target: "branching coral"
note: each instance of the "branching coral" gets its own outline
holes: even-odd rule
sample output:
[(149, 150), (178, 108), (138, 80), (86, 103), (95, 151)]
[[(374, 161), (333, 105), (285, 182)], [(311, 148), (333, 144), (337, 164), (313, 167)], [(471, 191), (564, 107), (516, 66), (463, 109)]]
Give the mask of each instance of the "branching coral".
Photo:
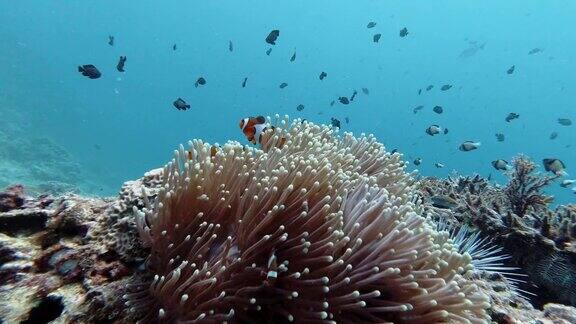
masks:
[(536, 167), (531, 160), (521, 154), (513, 160), (513, 170), (509, 175), (510, 179), (504, 191), (510, 202), (513, 212), (517, 215), (521, 217), (525, 216), (530, 211), (540, 211), (545, 210), (548, 204), (552, 201), (552, 197), (544, 195), (541, 191), (559, 176), (546, 176), (533, 173)]
[(217, 149), (201, 141), (194, 140), (187, 151), (182, 146), (163, 171), (163, 187), (152, 204), (145, 193), (146, 207), (142, 212), (135, 208), (141, 238), (151, 250), (148, 265), (153, 277), (152, 281), (133, 285), (125, 297), (133, 313), (144, 322), (166, 321), (215, 322), (380, 322), (387, 321), (417, 323), (454, 322), (483, 323), (487, 320), (487, 300), (466, 277), (471, 269), (470, 256), (460, 254), (453, 245), (426, 223), (414, 210), (412, 177), (404, 172), (404, 165), (399, 155), (389, 153), (371, 136), (356, 138), (349, 133), (339, 137), (328, 127), (297, 121), (289, 124), (284, 120), (266, 133), (261, 150), (246, 148), (233, 141)]

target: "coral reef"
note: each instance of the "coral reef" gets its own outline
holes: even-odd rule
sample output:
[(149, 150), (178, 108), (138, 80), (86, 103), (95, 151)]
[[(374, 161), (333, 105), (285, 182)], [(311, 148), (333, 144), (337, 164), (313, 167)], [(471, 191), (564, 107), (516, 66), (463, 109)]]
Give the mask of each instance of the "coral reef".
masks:
[[(550, 302), (557, 302), (576, 305), (576, 255), (574, 249), (574, 209), (572, 205), (558, 207), (554, 210), (550, 210), (548, 204), (553, 200), (543, 193), (543, 189), (556, 178), (536, 173), (534, 164), (524, 156), (519, 156), (514, 163), (514, 169), (509, 172), (509, 183), (504, 187), (493, 186), (479, 176), (469, 177), (453, 177), (447, 180), (431, 178), (420, 179), (419, 188), (421, 197), (424, 202), (423, 208), (432, 219), (444, 221), (457, 227), (466, 224), (477, 230), (481, 230), (482, 235), (492, 238), (494, 243), (504, 248), (503, 252), (510, 256), (509, 265), (520, 268), (522, 272), (528, 275), (526, 279), (528, 283), (523, 289), (537, 291), (537, 295), (531, 299), (538, 305)], [(448, 208), (437, 208), (433, 204), (439, 197), (446, 197), (455, 203)]]
[(545, 196), (542, 192), (543, 188), (551, 184), (559, 176), (548, 176), (535, 174), (536, 165), (529, 159), (526, 156), (520, 155), (513, 160), (513, 170), (509, 177), (510, 179), (503, 191), (510, 203), (511, 211), (518, 216), (522, 217), (531, 212), (541, 212), (547, 209), (548, 204), (552, 201), (553, 197)]
[[(574, 323), (576, 308), (548, 303), (539, 311), (519, 295), (508, 279), (493, 269), (483, 269), (463, 247), (469, 242), (437, 229), (430, 221), (442, 219), (456, 228), (465, 223), (491, 237), (538, 284), (532, 272), (558, 276), (575, 270), (570, 260), (573, 228), (574, 206), (562, 206), (541, 216), (532, 209), (522, 217), (512, 214), (503, 190), (480, 178), (423, 179), (414, 184), (413, 175), (405, 173), (400, 154), (390, 154), (371, 136), (335, 135), (328, 127), (296, 122), (290, 125), (281, 124), (263, 140), (263, 150), (248, 149), (233, 141), (216, 149), (200, 141), (194, 141), (186, 152), (183, 147), (164, 169), (151, 170), (138, 180), (125, 182), (117, 198), (88, 198), (73, 194), (28, 196), (23, 186), (13, 186), (0, 193), (0, 322), (113, 323), (133, 322), (137, 317), (145, 322), (224, 319), (234, 322), (266, 321), (367, 322), (483, 322), (491, 320), (500, 323)], [(530, 248), (546, 263), (526, 259)], [(559, 287), (569, 288), (568, 277), (554, 279)], [(542, 301), (561, 301), (557, 290), (549, 289), (552, 297)], [(436, 208), (428, 199), (436, 196)]]
[[(87, 198), (69, 194), (55, 198), (50, 196), (28, 197), (20, 194), (21, 204), (4, 209), (0, 214), (0, 320), (9, 323), (27, 322), (36, 323), (39, 317), (44, 323), (56, 318), (66, 323), (108, 321), (120, 317), (124, 307), (122, 301), (117, 298), (117, 294), (128, 281), (136, 266), (122, 261), (115, 247), (116, 242), (107, 236), (115, 236), (116, 228), (109, 228), (109, 218), (116, 214), (114, 207), (118, 200)], [(8, 196), (15, 191), (10, 190), (0, 195)]]

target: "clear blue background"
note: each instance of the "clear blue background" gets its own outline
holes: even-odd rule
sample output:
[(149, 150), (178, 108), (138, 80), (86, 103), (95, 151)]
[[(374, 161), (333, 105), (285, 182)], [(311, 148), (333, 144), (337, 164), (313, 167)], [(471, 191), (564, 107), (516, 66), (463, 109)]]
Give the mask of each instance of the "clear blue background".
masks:
[[(448, 176), (454, 169), (463, 174), (481, 173), (503, 183), (505, 178), (492, 168), (489, 161), (525, 153), (539, 163), (543, 157), (561, 158), (576, 177), (575, 126), (559, 126), (557, 118), (571, 118), (575, 123), (576, 51), (576, 2), (569, 0), (543, 1), (339, 1), (335, 0), (295, 1), (1, 1), (0, 6), (0, 109), (27, 116), (22, 126), (30, 136), (46, 137), (65, 148), (82, 167), (84, 176), (100, 185), (99, 194), (113, 195), (124, 181), (141, 176), (145, 171), (165, 164), (178, 144), (197, 137), (211, 142), (244, 141), (237, 124), (241, 118), (252, 115), (286, 114), (328, 124), (332, 116), (341, 120), (344, 131), (374, 133), (389, 149), (398, 148), (409, 161), (421, 156), (423, 163), (419, 168), (423, 175)], [(77, 73), (78, 64), (95, 64), (102, 73), (101, 79), (91, 80)], [(560, 202), (574, 201), (574, 193), (555, 184), (550, 190)], [(269, 57), (264, 37), (273, 29), (280, 29), (280, 36)], [(430, 137), (423, 132), (432, 123), (449, 128), (449, 135)], [(458, 145), (465, 140), (482, 141), (481, 149), (471, 152), (458, 152)], [(350, 96), (355, 88), (359, 93), (356, 100), (348, 106), (328, 104), (341, 95)], [(460, 53), (470, 47), (470, 40), (486, 46), (469, 58), (460, 58)], [(176, 97), (183, 97), (193, 108), (179, 112), (171, 106)], [(127, 56), (126, 73), (118, 73), (115, 68), (119, 55)], [(507, 124), (504, 119), (509, 112), (520, 113), (520, 118)], [(208, 81), (204, 87), (194, 88), (194, 81), (201, 75)], [(442, 116), (431, 112), (435, 104), (445, 107)], [(497, 131), (506, 134), (506, 142), (496, 142)], [(402, 39), (397, 34), (405, 26), (410, 34)], [(374, 33), (382, 33), (379, 44), (371, 42)], [(455, 85), (447, 92), (438, 91), (442, 84)], [(436, 85), (430, 92), (416, 93), (430, 84)], [(505, 74), (511, 64), (517, 66), (514, 75)], [(321, 70), (329, 74), (324, 81), (317, 80)], [(527, 55), (535, 47), (544, 49), (540, 54)], [(115, 46), (108, 46), (108, 35), (115, 36)], [(418, 104), (426, 107), (416, 115), (412, 111)], [(372, 30), (365, 27), (370, 20), (378, 23)], [(554, 130), (560, 134), (555, 141), (548, 140)], [(435, 161), (447, 165), (443, 170), (434, 167)], [(359, 90), (364, 86), (371, 91), (368, 97)], [(234, 43), (234, 52), (228, 52), (229, 39)], [(299, 103), (306, 105), (303, 112), (295, 111)], [(247, 88), (241, 88), (243, 77), (248, 77)], [(298, 54), (295, 62), (288, 61), (295, 50)], [(290, 84), (284, 90), (277, 87), (283, 82)]]

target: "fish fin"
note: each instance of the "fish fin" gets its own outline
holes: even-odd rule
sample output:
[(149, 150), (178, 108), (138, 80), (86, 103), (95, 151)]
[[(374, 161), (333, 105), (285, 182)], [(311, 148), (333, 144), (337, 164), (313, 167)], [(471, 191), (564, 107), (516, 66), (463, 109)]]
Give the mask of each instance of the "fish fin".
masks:
[(257, 122), (260, 123), (265, 123), (266, 121), (265, 117), (261, 116), (257, 116), (256, 119)]
[(78, 71), (80, 72), (84, 72), (84, 68), (83, 70), (82, 66), (78, 66)]

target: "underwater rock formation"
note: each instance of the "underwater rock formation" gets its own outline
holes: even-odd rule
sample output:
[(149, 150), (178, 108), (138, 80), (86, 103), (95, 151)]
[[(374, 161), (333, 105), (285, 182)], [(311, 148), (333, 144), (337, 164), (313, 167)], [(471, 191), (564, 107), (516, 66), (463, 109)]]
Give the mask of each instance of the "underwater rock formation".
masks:
[[(518, 296), (505, 278), (498, 274), (474, 269), (468, 254), (458, 252), (446, 231), (439, 231), (422, 216), (435, 208), (418, 201), (412, 175), (405, 173), (400, 154), (389, 154), (373, 137), (345, 135), (338, 137), (327, 127), (297, 122), (290, 125), (280, 124), (263, 142), (263, 150), (246, 149), (234, 141), (216, 149), (200, 141), (193, 141), (187, 152), (182, 147), (167, 168), (149, 171), (143, 178), (125, 183), (117, 198), (89, 198), (73, 195), (28, 197), (19, 186), (0, 194), (5, 207), (0, 213), (0, 267), (0, 323), (28, 322), (89, 323), (133, 322), (137, 318), (152, 322), (199, 318), (204, 322), (216, 318), (230, 317), (233, 322), (256, 320), (297, 321), (314, 318), (319, 322), (351, 321), (436, 322), (448, 320), (482, 322), (492, 319), (500, 323), (570, 322), (576, 310), (563, 305), (547, 304), (541, 312)], [(498, 190), (478, 179), (470, 186), (481, 192)]]

